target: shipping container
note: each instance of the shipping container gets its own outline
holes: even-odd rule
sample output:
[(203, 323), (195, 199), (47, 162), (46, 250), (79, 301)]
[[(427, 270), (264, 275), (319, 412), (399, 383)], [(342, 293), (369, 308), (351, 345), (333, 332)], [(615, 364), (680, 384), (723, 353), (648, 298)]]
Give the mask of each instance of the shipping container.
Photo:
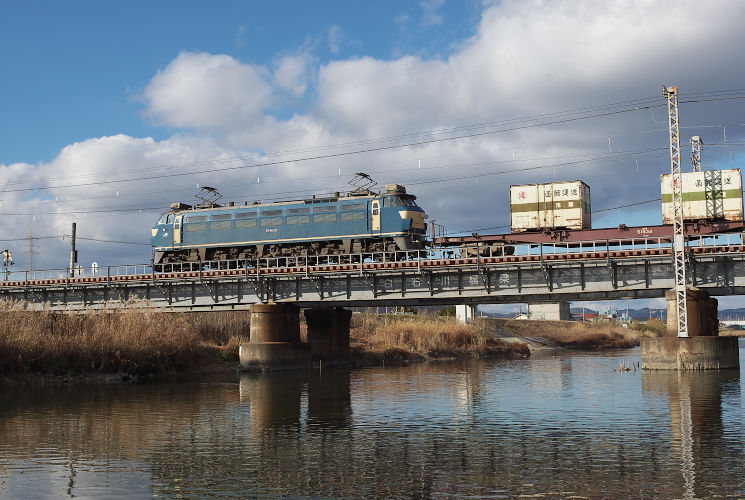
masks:
[[(683, 216), (685, 220), (718, 220), (743, 221), (742, 183), (740, 169), (725, 169), (682, 173)], [(674, 224), (674, 211), (672, 199), (672, 178), (670, 174), (661, 175), (662, 214), (663, 224)]]
[(591, 222), (590, 187), (581, 181), (565, 181), (559, 182), (510, 186), (510, 195), (511, 228), (513, 233), (545, 229), (590, 229)]

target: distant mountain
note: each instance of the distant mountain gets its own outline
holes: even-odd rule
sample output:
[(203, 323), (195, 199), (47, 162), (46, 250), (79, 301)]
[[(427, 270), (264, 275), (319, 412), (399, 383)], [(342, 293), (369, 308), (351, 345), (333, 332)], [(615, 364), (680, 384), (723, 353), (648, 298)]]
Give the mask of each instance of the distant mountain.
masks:
[(732, 319), (733, 320), (745, 320), (745, 308), (734, 308), (732, 309), (720, 309), (718, 312), (718, 316), (720, 320)]
[[(651, 317), (661, 319), (662, 321), (666, 321), (666, 309), (652, 309), (650, 313), (650, 308), (644, 308), (636, 309), (628, 308), (628, 314), (632, 319), (640, 321), (645, 321), (651, 318)], [(581, 307), (574, 307), (570, 309), (572, 314), (581, 317), (583, 310)], [(585, 314), (597, 314), (599, 311), (588, 308), (584, 308)], [(626, 314), (626, 308), (619, 308), (617, 311), (619, 315)]]

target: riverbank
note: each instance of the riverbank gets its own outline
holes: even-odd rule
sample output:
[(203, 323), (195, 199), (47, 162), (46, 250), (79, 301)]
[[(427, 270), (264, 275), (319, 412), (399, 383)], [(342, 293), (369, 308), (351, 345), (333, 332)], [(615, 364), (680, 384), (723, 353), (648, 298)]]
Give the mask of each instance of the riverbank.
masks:
[(238, 344), (248, 338), (248, 313), (228, 315), (218, 313), (182, 314), (165, 314), (137, 308), (93, 311), (77, 314), (62, 314), (49, 311), (26, 311), (21, 304), (0, 303), (0, 376), (11, 379), (38, 375), (53, 381), (82, 377), (87, 380), (134, 379), (170, 372), (185, 373), (206, 369), (213, 370), (222, 365), (237, 363)]
[(639, 346), (641, 338), (662, 336), (665, 332), (665, 324), (656, 318), (644, 323), (634, 322), (628, 327), (624, 327), (618, 324), (605, 322), (545, 321), (481, 318), (487, 324), (486, 328), (501, 337), (547, 341), (556, 346), (564, 348), (597, 349), (629, 348)]
[(719, 336), (724, 336), (745, 337), (745, 330), (744, 330), (737, 328), (726, 328), (720, 327)]
[(399, 365), (428, 360), (477, 358), (486, 359), (516, 359), (529, 357), (530, 351), (526, 343), (505, 341), (493, 333), (484, 322), (479, 321), (467, 325), (458, 323), (453, 317), (439, 317), (431, 315), (390, 315), (356, 314), (352, 317), (350, 336), (350, 361), (357, 366)]
[[(104, 310), (92, 310), (77, 314), (63, 314), (50, 311), (28, 311), (20, 304), (0, 303), (0, 381), (15, 383), (23, 380), (48, 383), (107, 382), (139, 380), (165, 374), (209, 374), (238, 369), (238, 346), (249, 338), (249, 312), (160, 313), (134, 307)], [(531, 354), (525, 343), (504, 341), (485, 328), (483, 322), (467, 325), (458, 324), (453, 317), (354, 314), (352, 320), (350, 339), (350, 361), (353, 366), (403, 365), (428, 360), (479, 358), (501, 358), (514, 359), (527, 357)], [(301, 314), (301, 340), (307, 341), (304, 319)]]
[[(238, 369), (238, 346), (249, 338), (249, 311), (191, 313), (187, 314), (153, 312), (135, 307), (93, 311), (77, 314), (62, 314), (49, 311), (26, 311), (21, 304), (0, 303), (0, 378), (7, 382), (26, 378), (56, 383), (127, 381), (169, 374), (201, 375), (232, 371)], [(350, 361), (353, 366), (403, 365), (430, 360), (481, 358), (486, 359), (517, 359), (529, 357), (533, 349), (560, 348), (604, 349), (634, 347), (643, 336), (657, 336), (664, 324), (633, 325), (631, 329), (607, 324), (489, 319), (480, 318), (467, 325), (458, 323), (455, 318), (430, 315), (391, 315), (353, 314), (350, 335)], [(301, 340), (307, 341), (304, 322), (301, 314)]]

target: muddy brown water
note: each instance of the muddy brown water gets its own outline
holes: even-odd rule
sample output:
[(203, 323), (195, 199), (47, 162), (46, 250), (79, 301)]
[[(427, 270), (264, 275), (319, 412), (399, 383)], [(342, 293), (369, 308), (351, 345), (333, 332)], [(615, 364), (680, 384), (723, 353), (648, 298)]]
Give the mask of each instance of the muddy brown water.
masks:
[[(406, 367), (256, 375), (239, 375), (196, 381), (19, 388), (0, 387), (0, 497), (136, 498), (149, 497), (326, 497), (371, 498), (452, 497), (507, 498), (523, 495), (553, 497), (679, 497), (745, 496), (745, 394), (742, 373), (647, 373), (616, 370), (639, 361), (639, 349), (600, 354), (562, 351), (517, 361), (428, 363)], [(745, 343), (741, 340), (741, 360), (745, 361)]]

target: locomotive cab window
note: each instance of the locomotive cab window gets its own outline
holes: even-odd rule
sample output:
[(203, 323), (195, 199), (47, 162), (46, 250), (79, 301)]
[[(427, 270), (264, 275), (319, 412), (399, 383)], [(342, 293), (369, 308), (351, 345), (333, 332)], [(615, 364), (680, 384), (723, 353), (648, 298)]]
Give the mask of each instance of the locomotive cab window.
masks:
[(398, 196), (388, 196), (383, 199), (384, 207), (410, 207), (417, 206), (413, 199), (409, 197), (402, 198)]

